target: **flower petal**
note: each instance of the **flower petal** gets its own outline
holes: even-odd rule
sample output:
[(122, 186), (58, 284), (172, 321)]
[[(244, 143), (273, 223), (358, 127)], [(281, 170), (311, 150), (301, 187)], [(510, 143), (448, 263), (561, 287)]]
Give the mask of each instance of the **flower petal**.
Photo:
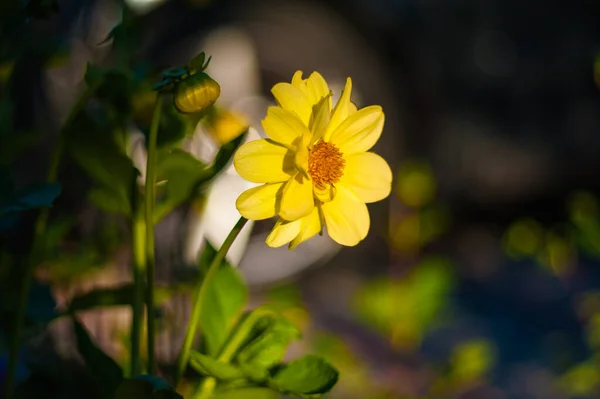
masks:
[(312, 211), (314, 207), (313, 188), (312, 181), (305, 177), (299, 172), (284, 185), (279, 213), (280, 217), (288, 221), (293, 221), (301, 218), (307, 215)]
[[(321, 74), (315, 71), (310, 75), (306, 81), (307, 94), (310, 102), (314, 105), (319, 103), (323, 98), (328, 96), (330, 92), (329, 88), (325, 80)], [(331, 101), (330, 98), (327, 102), (329, 112), (331, 109)]]
[(289, 111), (295, 113), (307, 127), (312, 109), (312, 105), (309, 100), (307, 95), (300, 89), (288, 83), (278, 83), (273, 87), (271, 91), (280, 106)]
[(262, 126), (269, 138), (283, 145), (288, 146), (293, 145), (295, 140), (304, 135), (310, 134), (308, 129), (296, 114), (283, 108), (273, 106), (268, 108), (267, 115), (262, 122)]
[(367, 236), (370, 225), (370, 218), (367, 207), (353, 192), (353, 191), (342, 184), (338, 184), (336, 194), (332, 201), (322, 205), (322, 208), (329, 236), (339, 244), (347, 246), (355, 246)]
[(236, 202), (236, 207), (242, 216), (251, 220), (263, 220), (276, 216), (278, 209), (278, 203), (284, 183), (272, 183), (252, 188), (241, 193)]
[(307, 216), (299, 220), (301, 223), (300, 230), (297, 236), (292, 240), (290, 244), (289, 249), (294, 249), (301, 243), (308, 240), (316, 235), (322, 231), (322, 227), (321, 220), (318, 207), (314, 207), (313, 211)]
[(276, 223), (270, 234), (266, 237), (266, 244), (271, 247), (275, 248), (280, 247), (288, 243), (294, 239), (300, 232), (301, 224), (301, 220), (296, 220), (291, 222), (279, 219)]
[(385, 118), (381, 106), (370, 106), (359, 110), (348, 117), (342, 122), (332, 134), (329, 141), (338, 147), (343, 154), (348, 155), (368, 151), (378, 140), (381, 135), (383, 129)]
[(324, 141), (329, 141), (332, 134), (335, 130), (348, 116), (349, 110), (351, 110), (349, 104), (351, 104), (350, 99), (352, 91), (352, 82), (351, 78), (347, 78), (345, 86), (341, 95), (337, 102), (332, 114), (331, 119), (324, 136)]
[(331, 114), (328, 103), (330, 100), (330, 95), (321, 99), (319, 103), (313, 107), (313, 112), (311, 118), (310, 129), (312, 133), (312, 137), (311, 141), (313, 144), (323, 137), (329, 123)]
[(282, 182), (289, 180), (293, 173), (293, 153), (286, 148), (268, 139), (261, 139), (248, 142), (240, 147), (235, 154), (233, 163), (236, 170), (242, 177), (251, 182), (260, 183)]
[(379, 201), (387, 197), (391, 193), (392, 177), (392, 172), (387, 162), (380, 156), (371, 152), (350, 155), (345, 157), (345, 162), (344, 173), (340, 181), (344, 185), (351, 188), (361, 201), (368, 203)]

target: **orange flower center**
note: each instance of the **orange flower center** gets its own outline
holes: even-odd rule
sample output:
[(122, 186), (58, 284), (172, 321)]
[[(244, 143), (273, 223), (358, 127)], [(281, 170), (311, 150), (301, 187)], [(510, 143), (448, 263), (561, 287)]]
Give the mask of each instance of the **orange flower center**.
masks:
[(338, 182), (343, 175), (343, 170), (345, 165), (345, 161), (343, 155), (337, 147), (330, 143), (319, 141), (312, 149), (309, 154), (308, 171), (315, 185), (319, 189), (326, 189), (329, 184)]

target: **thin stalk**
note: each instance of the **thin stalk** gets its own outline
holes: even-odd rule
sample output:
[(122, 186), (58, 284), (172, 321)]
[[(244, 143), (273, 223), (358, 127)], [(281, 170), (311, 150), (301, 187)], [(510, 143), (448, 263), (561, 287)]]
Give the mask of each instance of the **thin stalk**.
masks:
[(146, 302), (148, 369), (148, 373), (152, 375), (156, 375), (155, 342), (155, 311), (154, 300), (155, 256), (154, 217), (154, 210), (156, 191), (156, 178), (157, 138), (162, 106), (162, 96), (158, 92), (154, 109), (148, 144), (147, 165), (146, 169), (145, 198), (146, 244)]
[(177, 368), (175, 378), (175, 387), (179, 384), (189, 361), (190, 353), (195, 339), (197, 335), (201, 311), (204, 305), (205, 299), (207, 294), (207, 290), (215, 276), (222, 262), (231, 246), (247, 222), (247, 218), (241, 217), (231, 231), (214, 257), (204, 278), (197, 288), (194, 300), (193, 307), (187, 327), (185, 337), (179, 355)]
[[(25, 318), (35, 265), (37, 260), (36, 257), (42, 244), (47, 225), (50, 208), (41, 209), (35, 222), (31, 249), (28, 261), (25, 262), (23, 274), (19, 291), (19, 297), (16, 317), (14, 322), (9, 352), (9, 356), (7, 374), (3, 398), (9, 398), (13, 390), (18, 362), (19, 351)], [(97, 88), (96, 84), (87, 87), (70, 111), (59, 133), (58, 141), (53, 153), (46, 181), (50, 183), (56, 182), (61, 159), (64, 151), (65, 143), (65, 133), (71, 126), (74, 120), (85, 107)]]
[(134, 290), (132, 310), (131, 345), (131, 375), (134, 376), (141, 373), (140, 349), (141, 343), (142, 328), (144, 305), (144, 285), (145, 287), (144, 273), (146, 266), (145, 237), (146, 227), (142, 204), (139, 202), (134, 214), (132, 230), (132, 245)]

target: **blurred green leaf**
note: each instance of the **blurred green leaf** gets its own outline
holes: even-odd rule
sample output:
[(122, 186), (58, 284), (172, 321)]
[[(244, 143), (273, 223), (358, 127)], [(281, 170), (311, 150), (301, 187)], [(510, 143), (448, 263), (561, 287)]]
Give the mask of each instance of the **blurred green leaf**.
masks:
[(115, 136), (99, 129), (92, 119), (81, 113), (69, 130), (66, 137), (69, 154), (95, 182), (97, 186), (91, 195), (91, 200), (98, 201), (96, 205), (107, 211), (118, 211), (123, 214), (130, 215), (132, 210), (131, 200), (138, 172), (134, 167), (132, 161), (117, 142)]
[(241, 379), (245, 377), (244, 371), (232, 365), (202, 354), (196, 351), (192, 351), (190, 354), (190, 364), (192, 368), (202, 375), (215, 377), (220, 380), (232, 380)]
[(204, 52), (202, 52), (196, 56), (189, 62), (188, 67), (191, 69), (201, 72), (204, 66), (206, 56)]
[(336, 369), (320, 357), (312, 355), (308, 355), (293, 361), (277, 370), (270, 381), (270, 386), (285, 394), (313, 398), (319, 397), (329, 392), (335, 385), (338, 379), (338, 373)]
[(269, 369), (277, 364), (283, 359), (288, 346), (292, 340), (299, 339), (301, 335), (298, 328), (280, 315), (272, 314), (265, 317), (255, 325), (261, 330), (256, 337), (243, 348), (237, 356), (236, 360), (246, 372), (256, 380), (262, 380), (267, 378)]
[(133, 91), (133, 83), (131, 73), (116, 69), (105, 69), (88, 63), (85, 78), (86, 83), (90, 87), (96, 87), (96, 97), (111, 107), (111, 109), (120, 120), (125, 120), (131, 113), (132, 108), (131, 99)]
[(176, 149), (171, 152), (167, 155), (160, 158), (157, 164), (157, 181), (167, 181), (161, 188), (161, 195), (163, 198), (157, 206), (158, 210), (163, 207), (171, 209), (179, 205), (189, 198), (198, 182), (206, 176), (205, 165), (200, 161), (190, 154), (182, 150)]
[(42, 207), (46, 207), (51, 206), (53, 202), (58, 196), (62, 189), (60, 183), (56, 182), (52, 183), (45, 183), (36, 185), (23, 190), (12, 193), (3, 193), (4, 195), (0, 196), (0, 215)]
[(456, 380), (463, 383), (467, 381), (472, 381), (484, 377), (485, 374), (488, 373), (495, 362), (495, 356), (494, 349), (491, 343), (482, 339), (478, 339), (459, 344), (454, 349), (452, 355), (452, 377)]
[(424, 333), (434, 327), (435, 323), (440, 321), (440, 314), (447, 302), (454, 285), (454, 276), (449, 262), (441, 258), (425, 258), (405, 277), (401, 279), (379, 278), (369, 282), (357, 292), (353, 306), (356, 313), (360, 319), (383, 334), (391, 334), (393, 338), (393, 344), (403, 346), (412, 349), (420, 342)]
[(222, 171), (231, 161), (234, 154), (244, 141), (246, 137), (246, 134), (242, 134), (233, 140), (223, 145), (218, 152), (215, 158), (215, 160), (211, 168), (213, 177)]
[[(227, 262), (223, 261), (218, 270), (211, 285), (207, 289), (205, 304), (200, 314), (200, 323), (206, 349), (206, 353), (210, 356), (216, 357), (219, 353), (248, 300), (248, 288), (238, 271)], [(207, 241), (200, 258), (200, 270), (206, 270), (217, 252)]]
[(214, 396), (214, 399), (276, 399), (280, 398), (280, 394), (278, 392), (268, 388), (256, 387), (249, 387), (251, 388), (234, 389), (216, 393)]
[(84, 360), (86, 365), (91, 372), (98, 384), (97, 390), (99, 389), (103, 398), (113, 398), (117, 389), (123, 380), (123, 372), (116, 362), (95, 345), (86, 329), (74, 316), (72, 319), (78, 350)]

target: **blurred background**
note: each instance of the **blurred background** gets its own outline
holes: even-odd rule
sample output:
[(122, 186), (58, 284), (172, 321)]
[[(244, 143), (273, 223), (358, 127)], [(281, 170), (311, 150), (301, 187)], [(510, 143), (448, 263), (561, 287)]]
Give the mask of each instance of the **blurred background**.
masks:
[[(391, 198), (369, 206), (373, 224), (368, 238), (358, 247), (341, 248), (325, 236), (311, 240), (294, 251), (269, 249), (263, 242), (274, 221), (255, 222), (231, 257), (252, 288), (252, 304), (270, 303), (300, 325), (305, 338), (291, 350), (291, 355), (310, 351), (323, 355), (340, 370), (341, 378), (330, 398), (600, 398), (600, 189), (600, 65), (595, 62), (600, 43), (600, 3), (594, 1), (442, 0), (125, 0), (139, 35), (135, 54), (125, 55), (157, 69), (183, 65), (202, 50), (213, 57), (208, 71), (223, 87), (219, 103), (247, 116), (256, 135), (264, 135), (259, 124), (273, 100), (269, 90), (276, 82), (289, 81), (296, 70), (319, 71), (338, 95), (347, 76), (354, 78), (353, 100), (360, 106), (382, 104), (387, 117), (383, 136), (374, 149), (388, 160), (395, 174)], [(22, 131), (39, 124), (47, 128), (40, 137), (20, 137), (33, 146), (12, 159), (13, 147), (0, 141), (0, 152), (17, 187), (44, 179), (59, 126), (82, 89), (87, 63), (108, 65), (125, 56), (107, 37), (123, 18), (120, 4), (109, 0), (58, 0), (60, 11), (46, 19), (33, 18), (18, 28), (5, 21), (2, 33), (18, 38), (19, 62), (13, 66), (5, 43), (0, 75), (13, 73), (10, 106), (3, 103), (0, 119), (8, 118)], [(131, 253), (127, 227), (120, 217), (107, 215), (85, 196), (90, 183), (73, 162), (66, 161), (59, 175), (64, 190), (54, 206), (47, 236), (59, 250), (36, 270), (41, 304), (51, 292), (59, 307), (76, 293), (128, 280)], [(168, 215), (157, 227), (157, 271), (160, 282), (183, 278), (204, 237), (218, 246), (238, 217), (233, 202), (245, 186), (231, 169), (214, 183), (201, 211), (193, 203)], [(89, 311), (81, 318), (103, 348), (116, 358), (124, 360), (129, 308)], [(190, 301), (182, 295), (161, 308), (160, 361), (169, 365), (177, 354)], [(76, 359), (65, 328), (58, 322), (33, 336), (30, 347), (68, 369)], [(28, 250), (34, 214), (24, 213), (19, 221), (2, 230), (2, 256), (17, 258)], [(190, 143), (187, 148), (198, 158), (205, 157), (206, 145)]]

